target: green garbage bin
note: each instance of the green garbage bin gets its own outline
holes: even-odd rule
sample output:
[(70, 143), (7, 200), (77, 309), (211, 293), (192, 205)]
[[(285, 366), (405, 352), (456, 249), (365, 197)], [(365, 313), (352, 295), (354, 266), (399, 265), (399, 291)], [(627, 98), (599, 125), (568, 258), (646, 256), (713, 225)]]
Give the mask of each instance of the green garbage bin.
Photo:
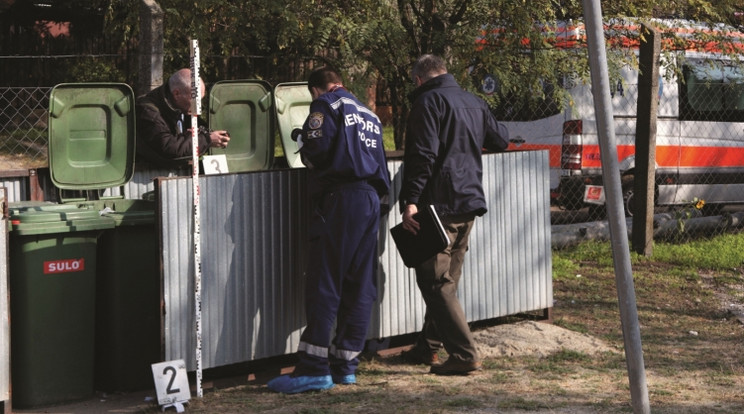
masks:
[[(114, 223), (114, 228), (103, 232), (97, 246), (98, 264), (95, 297), (95, 388), (101, 391), (128, 391), (152, 386), (152, 372), (149, 364), (161, 361), (160, 340), (160, 282), (159, 247), (155, 223), (156, 202), (141, 200), (128, 200), (114, 196), (103, 199), (91, 199), (87, 198), (60, 197), (65, 204), (75, 204), (99, 212)], [(82, 189), (88, 194), (106, 188), (123, 186), (131, 179), (134, 171), (135, 137), (134, 95), (128, 85), (114, 83), (72, 83), (57, 85), (50, 94), (49, 154), (51, 178), (57, 188), (79, 193)]]
[(49, 206), (12, 209), (9, 239), (9, 275), (11, 318), (11, 369), (13, 406), (19, 408), (47, 405), (87, 398), (94, 394), (94, 327), (96, 266), (98, 238), (104, 230), (114, 228), (114, 219), (100, 216), (97, 211), (73, 206)]
[[(135, 130), (134, 95), (129, 85), (117, 83), (74, 83), (55, 85), (49, 96), (49, 164), (51, 180), (60, 192), (61, 204), (42, 203), (15, 207), (11, 232), (11, 288), (12, 400), (15, 407), (49, 405), (92, 396), (96, 387), (98, 356), (104, 351), (95, 330), (105, 333), (124, 328), (109, 310), (114, 309), (135, 313), (140, 303), (119, 301), (132, 294), (120, 286), (110, 287), (108, 277), (134, 279), (135, 259), (132, 253), (153, 239), (152, 232), (145, 231), (136, 240), (128, 232), (135, 234), (148, 226), (128, 226), (135, 216), (154, 216), (154, 204), (142, 205), (115, 197), (101, 205), (88, 197), (94, 193), (98, 199), (101, 189), (122, 186), (132, 178), (134, 165), (134, 138)], [(124, 341), (115, 345), (139, 347), (139, 343), (129, 340), (138, 335), (147, 335), (140, 324), (138, 329), (121, 333)], [(141, 292), (146, 295), (159, 295), (159, 284), (150, 292)], [(126, 214), (128, 209), (148, 212)], [(156, 331), (152, 340), (159, 343), (159, 335)], [(150, 254), (157, 255), (157, 246)], [(115, 358), (112, 353), (103, 358)], [(127, 359), (121, 365), (133, 362)], [(156, 263), (154, 272), (160, 271)]]
[(92, 204), (95, 208), (114, 221), (115, 228), (104, 232), (98, 244), (98, 273), (96, 285), (95, 375), (96, 389), (109, 392), (142, 390), (153, 386), (151, 364), (162, 361), (160, 334), (160, 274), (158, 233), (155, 226), (155, 215), (156, 203), (143, 200), (120, 200)]

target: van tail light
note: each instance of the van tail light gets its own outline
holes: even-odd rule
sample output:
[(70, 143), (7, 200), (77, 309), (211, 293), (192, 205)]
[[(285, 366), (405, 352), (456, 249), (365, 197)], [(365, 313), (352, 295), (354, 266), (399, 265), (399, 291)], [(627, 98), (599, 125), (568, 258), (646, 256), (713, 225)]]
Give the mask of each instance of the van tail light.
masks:
[(571, 120), (564, 122), (563, 127), (562, 149), (561, 156), (561, 169), (577, 170), (581, 170), (581, 163), (583, 147), (582, 142), (582, 133), (583, 127), (582, 120)]

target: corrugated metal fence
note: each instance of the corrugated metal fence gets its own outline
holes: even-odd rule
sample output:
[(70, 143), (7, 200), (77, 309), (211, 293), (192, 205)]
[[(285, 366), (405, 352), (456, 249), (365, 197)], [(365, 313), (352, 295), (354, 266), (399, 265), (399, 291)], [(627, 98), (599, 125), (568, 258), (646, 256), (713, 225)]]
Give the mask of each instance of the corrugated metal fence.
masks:
[[(0, 211), (0, 236), (0, 413), (4, 405), (3, 401), (9, 400), (10, 396), (10, 327), (8, 295), (8, 263), (7, 259), (8, 251), (8, 234), (5, 230), (7, 227), (7, 221), (2, 215), (2, 211)], [(5, 196), (4, 191), (0, 188), (0, 210), (2, 207)]]
[[(303, 169), (293, 169), (201, 177), (201, 232), (203, 369), (295, 352), (304, 323), (303, 276), (307, 215)], [(470, 322), (552, 307), (548, 152), (536, 151), (485, 155), (484, 160), (484, 182), (489, 212), (477, 221), (464, 267), (460, 296)], [(165, 360), (185, 359), (189, 370), (195, 368), (194, 306), (192, 224), (190, 176), (158, 179), (156, 183), (161, 225), (163, 276)], [(380, 229), (378, 286), (379, 292), (367, 338), (384, 338), (418, 331), (423, 323), (424, 305), (416, 286), (413, 270), (406, 268), (398, 256), (388, 229), (401, 221), (395, 204)], [(393, 194), (397, 195), (401, 184), (401, 161), (389, 161), (389, 168), (393, 178)]]
[(23, 200), (29, 200), (30, 198), (27, 189), (29, 186), (28, 181), (28, 175), (26, 171), (23, 171), (24, 175), (21, 176), (17, 175), (10, 175), (6, 176), (0, 175), (0, 188), (5, 188), (7, 192), (6, 191), (7, 202), (17, 202)]

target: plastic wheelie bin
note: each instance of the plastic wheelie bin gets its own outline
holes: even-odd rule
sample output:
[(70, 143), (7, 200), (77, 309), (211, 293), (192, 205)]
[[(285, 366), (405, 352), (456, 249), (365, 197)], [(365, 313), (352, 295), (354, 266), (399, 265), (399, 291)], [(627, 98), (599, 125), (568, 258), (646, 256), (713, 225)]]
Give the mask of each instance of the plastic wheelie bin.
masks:
[(104, 230), (114, 228), (114, 220), (99, 215), (97, 211), (68, 206), (61, 208), (56, 206), (47, 211), (42, 208), (20, 208), (12, 210), (9, 249), (9, 275), (11, 319), (11, 360), (12, 402), (15, 408), (19, 408), (53, 404), (90, 397), (94, 392), (93, 375), (95, 288), (98, 238)]
[[(132, 178), (134, 165), (134, 94), (126, 84), (58, 84), (50, 93), (49, 120), (49, 159), (51, 180), (59, 191), (62, 203), (10, 206), (15, 215), (10, 235), (11, 241), (11, 307), (12, 402), (15, 407), (49, 405), (89, 397), (100, 388), (98, 364), (113, 358), (107, 345), (113, 342), (106, 336), (123, 329), (114, 313), (127, 312), (135, 321), (142, 318), (141, 302), (134, 302), (132, 293), (116, 287), (109, 288), (110, 279), (152, 276), (156, 288), (141, 294), (159, 295), (158, 264), (138, 268), (131, 253), (154, 239), (149, 226), (140, 238), (124, 237), (124, 222), (131, 223), (133, 215), (125, 212), (139, 210), (136, 216), (154, 217), (156, 204), (142, 200), (124, 200), (119, 197), (100, 199), (100, 190), (123, 185)], [(138, 329), (123, 332), (116, 349), (140, 344), (131, 338), (152, 334)], [(34, 273), (40, 263), (47, 263), (64, 277), (39, 276)], [(156, 303), (147, 309), (157, 320), (160, 309)], [(160, 336), (156, 331), (149, 340), (159, 346)], [(140, 361), (127, 360), (122, 364), (134, 368)], [(106, 373), (114, 377), (122, 374), (115, 369)], [(157, 256), (157, 243), (151, 254)], [(117, 214), (130, 217), (124, 221)]]
[[(103, 232), (97, 246), (98, 263), (95, 299), (95, 389), (101, 391), (127, 391), (152, 386), (152, 372), (149, 364), (161, 361), (160, 338), (160, 275), (158, 234), (155, 229), (156, 202), (143, 200), (129, 200), (114, 196), (92, 200), (88, 197), (74, 197), (75, 191), (85, 190), (85, 194), (126, 184), (133, 177), (135, 147), (134, 100), (132, 91), (126, 84), (63, 84), (55, 87), (50, 96), (50, 168), (52, 180), (56, 187), (74, 194), (61, 197), (63, 203), (81, 206), (94, 210), (114, 222), (114, 228)], [(91, 172), (91, 166), (98, 169)]]
[(153, 386), (151, 363), (161, 362), (160, 319), (160, 287), (159, 242), (155, 221), (156, 202), (141, 200), (117, 200), (119, 201), (92, 202), (92, 206), (115, 223), (114, 229), (104, 232), (98, 244), (98, 269), (96, 301), (95, 381), (97, 390), (110, 392), (140, 390)]

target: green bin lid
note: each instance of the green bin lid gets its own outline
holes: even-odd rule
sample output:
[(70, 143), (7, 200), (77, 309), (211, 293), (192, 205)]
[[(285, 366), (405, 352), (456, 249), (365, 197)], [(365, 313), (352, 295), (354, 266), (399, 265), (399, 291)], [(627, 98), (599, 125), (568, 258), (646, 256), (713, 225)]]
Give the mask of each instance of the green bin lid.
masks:
[(116, 226), (130, 226), (152, 224), (155, 222), (155, 212), (142, 210), (143, 211), (130, 211), (122, 213), (116, 212), (103, 215), (110, 218), (115, 222)]
[(308, 116), (312, 97), (307, 87), (307, 82), (279, 83), (274, 89), (274, 95), (278, 128), (284, 153), (289, 167), (294, 168), (305, 167), (297, 150), (299, 150), (297, 143), (291, 139), (291, 133), (294, 128), (302, 128), (304, 122)]
[(109, 200), (91, 200), (80, 205), (98, 212), (103, 216), (114, 220), (117, 226), (130, 226), (155, 224), (155, 212), (158, 204), (153, 201), (137, 199), (111, 199)]
[(12, 225), (12, 234), (23, 235), (46, 234), (81, 231), (97, 230), (114, 228), (115, 224), (114, 220), (100, 215), (98, 211), (87, 209), (80, 209), (68, 207), (68, 209), (50, 210), (33, 210), (21, 211), (11, 216), (10, 220)]
[(68, 204), (60, 204), (49, 201), (24, 201), (20, 202), (12, 203), (8, 206), (9, 215), (11, 216), (19, 214), (23, 212), (32, 211), (53, 211), (74, 209), (76, 207)]
[[(21, 212), (11, 217), (11, 219), (20, 223), (28, 223), (55, 222), (64, 221), (75, 218), (80, 219), (87, 219), (101, 217), (97, 212), (89, 210), (78, 211), (75, 209), (71, 209), (68, 211), (63, 210), (37, 211), (33, 210)], [(91, 215), (92, 212), (95, 215)]]
[(120, 83), (72, 83), (57, 85), (51, 90), (49, 108), (49, 163), (52, 182), (60, 189), (79, 190), (100, 189), (121, 186), (131, 179), (134, 171), (135, 137), (135, 127), (134, 94), (128, 85)]
[(229, 172), (257, 171), (269, 169), (273, 165), (274, 145), (274, 122), (273, 105), (270, 86), (267, 82), (258, 80), (219, 81), (211, 88), (209, 96), (209, 125), (212, 130), (227, 130), (230, 136), (230, 142), (226, 149), (213, 148), (209, 151), (213, 155), (225, 154)]

